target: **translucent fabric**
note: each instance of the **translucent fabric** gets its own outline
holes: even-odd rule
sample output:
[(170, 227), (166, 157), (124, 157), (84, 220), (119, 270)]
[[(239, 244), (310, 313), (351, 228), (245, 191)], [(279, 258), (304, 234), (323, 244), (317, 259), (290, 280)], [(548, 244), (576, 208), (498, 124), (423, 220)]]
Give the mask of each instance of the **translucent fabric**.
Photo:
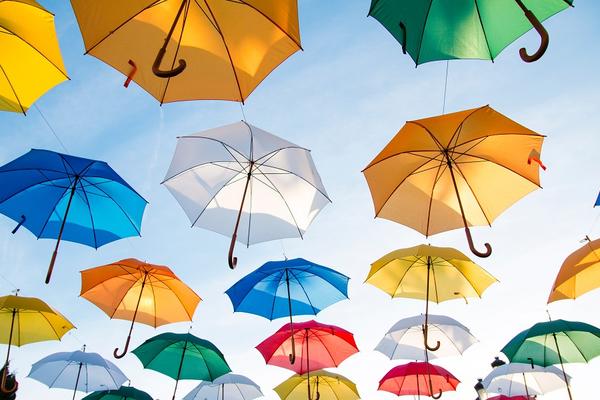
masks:
[(530, 395), (542, 395), (557, 390), (564, 389), (566, 385), (564, 380), (562, 371), (558, 368), (553, 366), (543, 367), (536, 365), (517, 363), (509, 363), (493, 369), (491, 373), (483, 380), (483, 384), (487, 392), (503, 394), (507, 396)]
[(207, 381), (201, 383), (183, 398), (183, 400), (204, 400), (208, 399), (241, 400), (252, 400), (263, 396), (259, 386), (247, 377), (240, 375), (229, 373), (216, 379), (211, 382)]

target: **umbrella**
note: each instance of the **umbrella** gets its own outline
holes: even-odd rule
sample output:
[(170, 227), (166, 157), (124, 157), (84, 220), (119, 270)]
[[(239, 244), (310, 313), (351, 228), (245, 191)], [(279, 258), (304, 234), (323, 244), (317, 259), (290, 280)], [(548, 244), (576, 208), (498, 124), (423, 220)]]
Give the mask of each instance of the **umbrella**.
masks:
[(553, 366), (545, 367), (541, 367), (536, 365), (517, 363), (509, 363), (496, 368), (483, 380), (483, 384), (487, 392), (507, 394), (507, 396), (524, 395), (528, 397), (535, 395), (542, 395), (563, 388), (566, 383), (563, 378), (561, 370)]
[(563, 263), (557, 276), (548, 299), (548, 303), (564, 299), (574, 299), (586, 293), (599, 287), (600, 277), (600, 238), (593, 241), (586, 237), (586, 244), (582, 247), (567, 257)]
[(464, 227), (471, 251), (479, 257), (491, 256), (491, 246), (486, 242), (486, 252), (479, 252), (474, 246), (469, 227), (479, 225), (488, 225), (507, 208), (524, 196), (539, 187), (539, 168), (532, 161), (541, 165), (540, 154), (544, 137), (516, 123), (488, 106), (479, 108), (408, 122), (391, 141), (363, 171), (373, 198), (376, 216), (394, 221), (413, 228), (427, 236), (446, 231)]
[(119, 354), (116, 348), (113, 353), (116, 358), (122, 358), (128, 350), (134, 323), (137, 322), (156, 327), (171, 323), (192, 320), (194, 312), (201, 299), (195, 292), (181, 281), (168, 267), (150, 264), (134, 259), (126, 259), (118, 262), (81, 271), (82, 281), (81, 295), (104, 311), (109, 317), (118, 319), (131, 320), (131, 326), (123, 351)]
[(46, 283), (49, 283), (61, 239), (82, 244), (96, 248), (122, 238), (140, 235), (142, 216), (147, 202), (105, 162), (82, 158), (49, 151), (34, 149), (0, 168), (0, 212), (19, 223), (13, 233), (22, 225), (39, 238), (56, 238), (57, 240), (46, 278)]
[(84, 351), (66, 352), (54, 353), (44, 358), (33, 364), (28, 377), (36, 380), (46, 385), (51, 388), (73, 389), (73, 400), (77, 391), (83, 391), (87, 393), (100, 390), (112, 389), (114, 390), (120, 388), (128, 379), (117, 366), (105, 359), (96, 353), (86, 353), (84, 345)]
[(116, 390), (108, 390), (98, 391), (86, 396), (81, 400), (153, 400), (153, 398), (147, 393), (143, 391), (130, 387), (123, 386)]
[(71, 322), (41, 300), (36, 298), (11, 295), (0, 297), (0, 343), (8, 344), (6, 360), (3, 368), (0, 389), (4, 393), (15, 392), (18, 387), (8, 388), (6, 384), (11, 346), (13, 345), (20, 346), (31, 343), (53, 340), (59, 340), (70, 330), (74, 328)]
[(435, 351), (440, 348), (440, 341), (434, 347), (428, 344), (428, 334), (429, 300), (437, 303), (458, 298), (479, 297), (496, 279), (459, 251), (451, 248), (446, 248), (423, 245), (410, 248), (396, 250), (384, 256), (372, 264), (366, 281), (387, 293), (393, 298), (398, 297), (421, 299), (426, 301), (423, 329), (423, 337), (426, 350)]
[(53, 14), (45, 9), (34, 0), (14, 0), (12, 1), (3, 1), (0, 7), (0, 30), (3, 34), (0, 65), (0, 110), (25, 113), (28, 109), (37, 99), (54, 86), (68, 79), (61, 55), (55, 30)]
[(523, 47), (520, 51), (520, 57), (527, 62), (533, 62), (542, 57), (549, 44), (549, 34), (540, 22), (573, 5), (573, 0), (546, 0), (542, 1), (526, 0), (503, 1), (485, 0), (463, 1), (459, 3), (432, 0), (427, 2), (405, 2), (393, 0), (372, 0), (369, 15), (377, 19), (401, 44), (404, 54), (408, 52), (417, 65), (431, 61), (457, 59), (475, 59), (494, 60), (503, 49), (533, 28), (539, 33), (541, 40), (540, 48), (530, 56)]
[[(375, 349), (391, 359), (425, 360), (423, 348), (423, 332), (425, 324), (425, 316), (421, 315), (399, 320), (393, 327), (391, 327)], [(440, 350), (435, 352), (428, 352), (427, 359), (453, 356), (462, 354), (465, 350), (478, 341), (470, 332), (468, 328), (452, 318), (446, 316), (429, 314), (427, 323), (428, 327), (428, 334), (431, 339), (440, 343)]]
[(564, 368), (564, 363), (585, 363), (600, 354), (600, 329), (586, 323), (560, 320), (538, 323), (518, 334), (501, 350), (511, 362), (522, 363), (528, 363), (545, 367), (560, 363), (570, 400), (572, 398), (567, 375)]
[(444, 391), (454, 391), (460, 381), (449, 372), (443, 368), (426, 362), (412, 362), (407, 364), (397, 366), (391, 369), (379, 382), (378, 390), (394, 393), (398, 396), (415, 395), (419, 396), (424, 395), (439, 399)]
[[(310, 376), (304, 375), (294, 375), (274, 388), (274, 390), (282, 400), (358, 400), (360, 397), (355, 384), (344, 376), (322, 370)], [(308, 391), (311, 386), (312, 390)]]
[(212, 381), (221, 376), (231, 371), (220, 350), (210, 342), (190, 334), (163, 333), (147, 340), (132, 352), (136, 355), (145, 368), (155, 370), (176, 380), (173, 396), (173, 400), (175, 399), (178, 384), (180, 379), (188, 379)]
[(348, 298), (348, 277), (332, 269), (299, 258), (290, 260), (268, 262), (240, 280), (226, 291), (232, 303), (235, 312), (244, 312), (261, 316), (271, 320), (282, 317), (290, 317), (291, 353), (288, 358), (292, 364), (296, 361), (292, 315), (315, 315), (323, 309), (337, 302)]
[(510, 396), (498, 395), (500, 396), (489, 397), (488, 400), (532, 400), (535, 398), (529, 397), (529, 398), (525, 396)]
[(184, 100), (202, 99), (244, 101), (268, 74), (295, 52), (301, 49), (297, 4), (297, 0), (279, 0), (275, 2), (256, 0), (210, 0), (202, 1), (180, 0), (122, 2), (118, 0), (91, 3), (87, 0), (71, 0), (83, 38), (87, 54), (91, 54), (129, 77), (126, 86), (132, 78), (143, 88), (162, 103)]
[(263, 396), (259, 386), (247, 377), (240, 375), (230, 373), (222, 376), (211, 382), (202, 382), (188, 394), (182, 400), (203, 400), (207, 399), (222, 400), (252, 400)]
[(175, 153), (163, 183), (181, 205), (193, 226), (197, 226), (231, 237), (229, 253), (229, 266), (235, 268), (237, 258), (232, 256), (236, 240), (247, 245), (271, 240), (294, 237), (302, 238), (309, 225), (322, 208), (330, 202), (309, 151), (244, 122), (240, 122), (179, 138)]

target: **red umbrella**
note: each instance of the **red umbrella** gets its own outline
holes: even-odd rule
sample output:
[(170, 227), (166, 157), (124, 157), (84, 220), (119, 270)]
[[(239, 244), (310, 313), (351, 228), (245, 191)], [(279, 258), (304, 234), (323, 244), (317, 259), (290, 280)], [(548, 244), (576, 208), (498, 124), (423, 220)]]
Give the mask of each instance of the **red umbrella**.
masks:
[(534, 399), (533, 397), (521, 396), (514, 396), (510, 397), (502, 395), (501, 395), (493, 397), (487, 399), (490, 400), (530, 400)]
[(401, 365), (393, 368), (380, 380), (378, 390), (387, 391), (396, 394), (397, 396), (412, 395), (419, 395), (429, 396), (437, 399), (441, 397), (442, 392), (455, 390), (460, 381), (449, 372), (443, 368), (426, 362), (412, 362), (407, 364)]

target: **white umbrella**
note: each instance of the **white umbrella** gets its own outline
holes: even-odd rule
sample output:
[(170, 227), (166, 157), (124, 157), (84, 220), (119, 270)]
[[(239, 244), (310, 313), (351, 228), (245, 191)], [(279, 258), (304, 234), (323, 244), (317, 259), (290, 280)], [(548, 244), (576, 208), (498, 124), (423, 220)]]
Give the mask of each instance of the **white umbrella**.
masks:
[(230, 373), (222, 376), (216, 379), (212, 382), (202, 382), (182, 399), (185, 400), (203, 400), (207, 399), (214, 400), (252, 400), (263, 396), (259, 386), (247, 377), (240, 375)]
[(434, 342), (438, 341), (442, 344), (436, 352), (428, 351), (426, 357), (424, 349), (424, 338), (423, 327), (425, 323), (425, 316), (421, 315), (407, 318), (400, 320), (390, 329), (377, 346), (375, 350), (379, 351), (391, 359), (401, 359), (427, 361), (436, 358), (456, 356), (461, 354), (478, 340), (470, 333), (469, 329), (457, 321), (447, 316), (430, 314), (428, 318), (428, 336)]
[(233, 254), (235, 240), (247, 245), (271, 240), (303, 236), (309, 225), (322, 208), (327, 205), (330, 201), (308, 150), (262, 130), (243, 121), (179, 138), (174, 156), (163, 183), (183, 208), (192, 225), (210, 230), (232, 238), (229, 253), (230, 268), (235, 268), (236, 260)]
[(537, 365), (518, 363), (509, 363), (496, 368), (483, 380), (483, 384), (487, 392), (502, 394), (506, 396), (525, 396), (542, 395), (565, 387), (565, 383), (562, 372), (559, 368), (553, 366), (543, 367)]

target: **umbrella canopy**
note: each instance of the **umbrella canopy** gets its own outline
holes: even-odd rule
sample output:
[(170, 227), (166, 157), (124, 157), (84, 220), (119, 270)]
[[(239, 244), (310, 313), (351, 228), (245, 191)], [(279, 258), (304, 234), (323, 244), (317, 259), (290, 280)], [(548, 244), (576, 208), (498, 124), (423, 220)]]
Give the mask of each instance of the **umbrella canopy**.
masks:
[(108, 390), (98, 391), (86, 396), (81, 400), (153, 400), (153, 398), (147, 393), (132, 387), (123, 386), (116, 390)]
[(218, 378), (211, 382), (202, 382), (188, 394), (182, 400), (203, 400), (207, 399), (218, 400), (252, 400), (263, 396), (259, 386), (247, 377), (240, 375), (229, 373)]
[(460, 382), (460, 381), (449, 372), (443, 368), (429, 363), (417, 362), (413, 362), (402, 365), (393, 368), (380, 380), (378, 390), (394, 393), (398, 396), (415, 395), (422, 395), (437, 398), (441, 397), (442, 393), (448, 391), (454, 391)]
[(208, 341), (189, 334), (163, 333), (147, 340), (132, 352), (142, 363), (145, 368), (155, 370), (176, 380), (173, 399), (175, 399), (178, 383), (180, 379), (202, 380), (211, 381), (231, 371), (222, 353), (215, 345)]
[(416, 3), (391, 0), (372, 0), (369, 15), (377, 19), (402, 45), (403, 53), (408, 52), (417, 65), (435, 60), (468, 59), (494, 60), (503, 49), (533, 28), (537, 30), (543, 40), (540, 48), (532, 56), (528, 55), (525, 49), (521, 49), (520, 53), (523, 60), (529, 62), (539, 59), (546, 50), (549, 40), (547, 32), (540, 22), (573, 5), (573, 0), (547, 0), (543, 1), (527, 0), (502, 1), (490, 0), (466, 0), (458, 2), (448, 2), (437, 0)]
[(496, 217), (518, 200), (539, 187), (539, 169), (541, 149), (544, 137), (511, 120), (488, 106), (484, 107), (407, 122), (392, 140), (363, 171), (373, 198), (376, 216), (394, 221), (415, 229), (427, 236), (446, 231), (464, 227), (471, 250), (481, 258), (491, 255), (491, 247), (487, 243), (485, 252), (478, 251), (473, 244), (469, 226), (490, 225)]
[(202, 99), (244, 101), (249, 95), (272, 70), (301, 48), (297, 4), (297, 0), (279, 0), (275, 2), (256, 0), (231, 1), (227, 0), (194, 1), (188, 0), (138, 0), (127, 2), (112, 0), (100, 2), (90, 2), (86, 0), (71, 0), (72, 5), (85, 43), (86, 52), (105, 62), (137, 82), (144, 89), (162, 103), (184, 100)]
[(488, 400), (533, 400), (531, 397), (529, 398), (525, 396), (510, 396), (498, 395), (500, 396), (489, 397)]
[(235, 267), (233, 248), (236, 240), (246, 245), (283, 238), (302, 237), (315, 217), (330, 201), (311, 157), (310, 151), (253, 126), (243, 121), (191, 135), (180, 137), (170, 166), (163, 183), (183, 208), (192, 225), (210, 230), (231, 237), (229, 260), (230, 267)]
[(360, 397), (355, 384), (344, 376), (324, 371), (319, 371), (309, 377), (306, 375), (294, 375), (273, 389), (282, 400), (348, 400), (358, 400)]
[(54, 15), (33, 0), (0, 1), (0, 30), (2, 37), (0, 44), (0, 110), (25, 113), (36, 100), (54, 86), (68, 79), (61, 55), (54, 24)]
[[(420, 315), (400, 320), (391, 327), (375, 349), (391, 359), (426, 360), (423, 348), (423, 331), (425, 323), (425, 315)], [(433, 352), (428, 351), (427, 359), (456, 356), (462, 354), (465, 350), (479, 341), (470, 333), (468, 328), (457, 321), (447, 316), (429, 314), (428, 319), (428, 335), (432, 340), (441, 344), (439, 351)]]
[(73, 400), (77, 391), (89, 392), (103, 390), (115, 390), (121, 387), (128, 379), (117, 366), (105, 359), (96, 353), (88, 353), (80, 351), (73, 352), (63, 352), (50, 355), (33, 364), (28, 377), (36, 380), (46, 385), (51, 388), (57, 388), (70, 389), (74, 390)]
[(36, 237), (57, 239), (56, 245), (45, 282), (49, 282), (61, 239), (97, 248), (108, 243), (127, 237), (140, 235), (142, 218), (147, 202), (105, 162), (77, 157), (45, 150), (34, 149), (0, 168), (0, 212), (19, 223), (13, 234), (21, 224), (31, 231)]
[(131, 326), (124, 350), (119, 354), (116, 348), (114, 352), (115, 357), (120, 358), (126, 354), (128, 349), (134, 322), (137, 322), (156, 327), (171, 323), (192, 320), (195, 310), (201, 299), (196, 293), (179, 279), (168, 267), (151, 264), (134, 259), (126, 259), (114, 263), (81, 271), (82, 285), (80, 295), (99, 307), (111, 318), (129, 320), (133, 321)]
[[(289, 324), (284, 325), (274, 334), (263, 341), (256, 347), (268, 364), (290, 369), (300, 375), (321, 369), (337, 367), (343, 361), (358, 351), (353, 334), (339, 327), (323, 324), (313, 320), (294, 324), (294, 344), (292, 344), (290, 332), (292, 328)], [(295, 345), (296, 362), (291, 364), (288, 356), (292, 351), (292, 345)]]
[(565, 387), (566, 383), (563, 378), (561, 370), (553, 366), (543, 367), (536, 365), (517, 363), (509, 363), (493, 369), (491, 373), (483, 380), (483, 384), (487, 392), (494, 393), (501, 393), (510, 396), (522, 395), (525, 396), (542, 395)]
[(586, 244), (566, 258), (561, 267), (555, 281), (548, 299), (548, 303), (565, 299), (574, 299), (586, 293), (599, 287), (600, 277), (600, 238), (593, 241), (586, 237)]

